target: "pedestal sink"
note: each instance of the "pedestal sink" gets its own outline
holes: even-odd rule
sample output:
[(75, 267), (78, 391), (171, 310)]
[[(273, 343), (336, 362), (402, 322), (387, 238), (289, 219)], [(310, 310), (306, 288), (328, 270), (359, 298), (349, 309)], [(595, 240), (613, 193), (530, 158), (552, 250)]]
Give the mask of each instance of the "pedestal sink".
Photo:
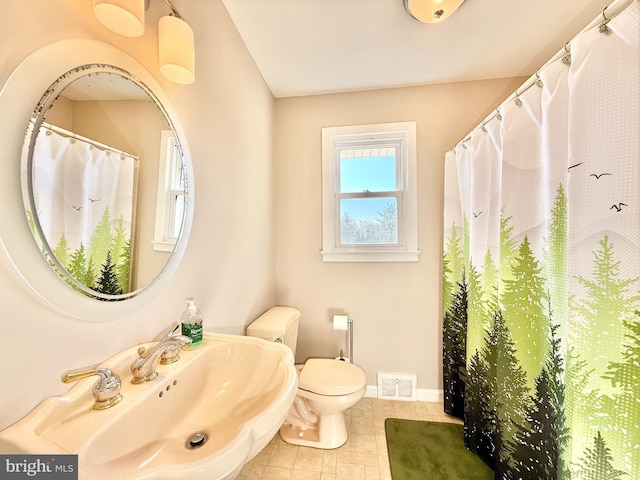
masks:
[(0, 452), (31, 454), (77, 454), (80, 480), (103, 479), (189, 479), (234, 479), (245, 463), (256, 455), (270, 440), (280, 427), (293, 401), (297, 388), (297, 380), (291, 352), (286, 346), (250, 337), (205, 333), (202, 347), (195, 350), (180, 350), (180, 359), (177, 363), (157, 366), (158, 378), (142, 384), (132, 384), (130, 366), (140, 345), (134, 346), (115, 355), (102, 364), (122, 378), (122, 401), (107, 410), (93, 410), (92, 388), (95, 378), (82, 379), (64, 395), (47, 398), (25, 417), (0, 433)]

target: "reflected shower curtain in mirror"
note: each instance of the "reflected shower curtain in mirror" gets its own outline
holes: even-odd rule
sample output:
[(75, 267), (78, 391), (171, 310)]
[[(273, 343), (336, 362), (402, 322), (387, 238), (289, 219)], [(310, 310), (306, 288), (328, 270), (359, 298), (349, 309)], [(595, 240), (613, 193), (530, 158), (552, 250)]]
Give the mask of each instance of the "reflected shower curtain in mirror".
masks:
[(135, 172), (135, 158), (122, 152), (98, 147), (93, 143), (74, 136), (56, 133), (62, 129), (49, 128), (42, 126), (38, 135), (34, 149), (32, 167), (37, 218), (44, 236), (57, 260), (68, 273), (82, 284), (96, 291), (107, 294), (120, 294), (130, 292), (130, 283), (132, 221), (134, 213)]
[(496, 479), (552, 479), (607, 480), (640, 478), (640, 2), (634, 1), (603, 27), (585, 30), (570, 43), (570, 53), (542, 68), (532, 85), (505, 102), (494, 115), (445, 156), (445, 173), (443, 277), (443, 364), (445, 411), (464, 419), (465, 444), (494, 468)]

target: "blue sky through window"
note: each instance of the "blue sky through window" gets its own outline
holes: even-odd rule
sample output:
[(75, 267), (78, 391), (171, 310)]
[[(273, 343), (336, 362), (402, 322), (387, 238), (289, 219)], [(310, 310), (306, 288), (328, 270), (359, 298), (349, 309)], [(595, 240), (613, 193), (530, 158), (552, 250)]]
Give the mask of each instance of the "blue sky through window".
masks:
[(366, 190), (373, 192), (388, 191), (392, 191), (396, 190), (396, 161), (395, 156), (380, 156), (378, 157), (367, 157), (345, 158), (340, 158), (340, 191), (343, 193), (351, 193), (362, 192)]

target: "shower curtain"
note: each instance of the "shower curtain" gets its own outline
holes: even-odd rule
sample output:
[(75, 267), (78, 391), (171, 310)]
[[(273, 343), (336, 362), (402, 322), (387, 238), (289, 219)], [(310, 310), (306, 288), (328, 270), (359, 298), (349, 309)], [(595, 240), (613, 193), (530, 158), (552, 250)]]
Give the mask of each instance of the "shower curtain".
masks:
[(53, 127), (49, 128), (43, 126), (40, 130), (34, 148), (32, 169), (34, 198), (37, 208), (37, 217), (41, 230), (52, 252), (60, 264), (71, 276), (90, 289), (107, 294), (120, 294), (130, 292), (131, 245), (132, 224), (134, 212), (135, 172), (136, 157)]
[(445, 156), (445, 180), (443, 275), (443, 368), (445, 412), (464, 419), (465, 444), (495, 470), (495, 479), (566, 479), (591, 480), (640, 479), (640, 2), (636, 0), (615, 16), (583, 31), (565, 47), (565, 52), (550, 62)]

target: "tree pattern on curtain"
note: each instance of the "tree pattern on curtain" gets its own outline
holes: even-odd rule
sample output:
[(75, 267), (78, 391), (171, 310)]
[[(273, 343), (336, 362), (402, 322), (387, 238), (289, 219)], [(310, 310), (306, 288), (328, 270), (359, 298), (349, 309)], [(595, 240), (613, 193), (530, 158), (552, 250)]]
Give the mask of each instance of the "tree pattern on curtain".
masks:
[[(33, 157), (33, 172), (34, 198), (39, 226), (55, 258), (68, 275), (93, 291), (109, 295), (128, 293), (131, 289), (131, 243), (135, 185), (135, 158), (129, 155), (99, 148), (84, 140), (62, 135), (42, 126), (36, 140)], [(35, 237), (39, 238), (33, 214), (28, 212), (30, 224)], [(60, 273), (61, 278), (67, 281), (67, 275)], [(38, 240), (44, 253), (43, 241)], [(57, 268), (52, 260), (52, 267)]]
[(572, 479), (583, 480), (640, 479), (640, 19), (640, 2), (635, 1), (607, 24), (609, 33), (596, 28), (584, 32), (571, 42), (571, 58), (552, 63), (540, 72), (538, 83), (500, 107), (500, 113), (446, 155), (443, 270), (443, 372), (445, 412), (464, 419), (465, 444), (495, 470), (496, 479)]

